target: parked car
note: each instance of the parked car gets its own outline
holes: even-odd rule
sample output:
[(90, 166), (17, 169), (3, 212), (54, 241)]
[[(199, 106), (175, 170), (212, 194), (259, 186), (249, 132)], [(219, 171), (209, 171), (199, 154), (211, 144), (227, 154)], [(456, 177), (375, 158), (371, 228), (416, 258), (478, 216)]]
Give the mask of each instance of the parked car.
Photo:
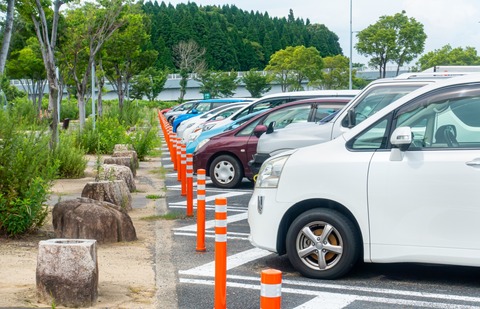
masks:
[(173, 107), (172, 107), (170, 111), (165, 112), (165, 117), (170, 124), (173, 122), (173, 117), (180, 114), (185, 113), (192, 108), (193, 105), (199, 101), (197, 100), (193, 100), (178, 105)]
[(319, 114), (325, 114), (332, 113), (342, 108), (351, 98), (345, 98), (342, 100), (338, 98), (320, 98), (313, 101), (304, 101), (287, 103), (267, 111), (246, 122), (238, 128), (220, 134), (212, 137), (194, 152), (193, 162), (194, 170), (201, 168), (206, 170), (207, 176), (209, 176), (215, 186), (222, 188), (231, 188), (239, 185), (244, 176), (253, 181), (253, 175), (247, 163), (255, 152), (259, 136), (268, 130), (268, 127), (274, 126), (278, 128), (283, 127), (291, 123), (310, 121), (315, 118)]
[(215, 128), (217, 126), (222, 126), (238, 119), (250, 113), (279, 106), (283, 104), (303, 99), (311, 98), (330, 97), (348, 97), (352, 98), (360, 92), (359, 90), (314, 90), (312, 91), (302, 91), (278, 93), (264, 96), (256, 100), (251, 104), (227, 118), (220, 121), (205, 123), (202, 130), (205, 131)]
[(449, 73), (407, 73), (394, 78), (390, 78), (380, 79), (372, 82), (344, 108), (332, 117), (325, 121), (314, 123), (314, 122), (291, 125), (281, 130), (271, 130), (265, 134), (259, 139), (256, 152), (249, 164), (254, 173), (258, 173), (259, 168), (266, 159), (281, 152), (288, 150), (324, 142), (333, 139), (352, 128), (394, 101), (415, 90), (426, 85), (452, 77), (469, 74), (465, 72), (451, 72)]
[(178, 126), (176, 134), (177, 134), (177, 137), (181, 138), (183, 143), (186, 144), (189, 136), (191, 132), (208, 121), (212, 121), (216, 119), (224, 119), (228, 117), (234, 113), (251, 102), (238, 102), (240, 103), (224, 104), (198, 116), (190, 118), (184, 121)]
[(249, 238), (254, 246), (281, 254), (286, 254), (295, 269), (305, 276), (313, 278), (334, 279), (346, 274), (360, 259), (368, 263), (391, 263), (404, 262), (480, 266), (480, 207), (477, 194), (480, 182), (480, 74), (452, 78), (419, 88), (378, 111), (347, 132), (331, 141), (284, 152), (265, 161), (260, 170), (248, 208)]
[(230, 98), (225, 99), (215, 99), (201, 100), (197, 102), (192, 106), (188, 112), (176, 116), (172, 123), (173, 132), (176, 132), (176, 130), (182, 121), (199, 115), (209, 111), (215, 108), (225, 104), (229, 104), (241, 102), (250, 102), (254, 99), (248, 99), (242, 98), (238, 99)]
[(254, 117), (261, 113), (267, 112), (267, 110), (261, 110), (244, 116), (232, 122), (232, 123), (203, 132), (198, 131), (198, 136), (195, 134), (191, 141), (186, 144), (186, 153), (193, 153), (202, 147), (206, 143), (214, 136), (237, 128)]

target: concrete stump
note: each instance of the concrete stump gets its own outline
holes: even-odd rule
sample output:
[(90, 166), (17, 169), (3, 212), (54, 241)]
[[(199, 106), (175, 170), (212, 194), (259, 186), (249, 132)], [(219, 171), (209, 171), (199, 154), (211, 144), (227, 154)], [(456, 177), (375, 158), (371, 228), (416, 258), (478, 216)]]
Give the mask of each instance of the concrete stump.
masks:
[(112, 157), (130, 157), (136, 169), (137, 168), (139, 167), (139, 163), (138, 156), (136, 152), (137, 151), (129, 150), (131, 151), (123, 150), (121, 151), (114, 151), (112, 155)]
[(71, 307), (90, 307), (94, 305), (98, 296), (98, 267), (96, 241), (88, 239), (52, 239), (39, 242), (39, 248), (37, 260), (36, 277), (36, 291), (38, 302), (45, 303), (51, 305)]
[(130, 144), (116, 144), (114, 147), (114, 152), (127, 151), (134, 150), (133, 146)]
[(133, 173), (129, 167), (123, 165), (109, 164), (103, 164), (99, 175), (98, 176), (98, 180), (105, 180), (109, 181), (116, 180), (121, 180), (125, 181), (130, 192), (134, 192), (136, 189), (136, 185), (134, 179)]
[(104, 164), (113, 164), (126, 166), (130, 168), (134, 177), (136, 176), (136, 167), (134, 162), (132, 158), (130, 157), (112, 157), (110, 158), (105, 158), (104, 160)]
[(100, 201), (106, 201), (119, 206), (128, 211), (132, 209), (132, 197), (128, 187), (124, 180), (113, 180), (115, 181), (110, 181), (88, 182), (82, 190), (81, 197), (85, 197)]

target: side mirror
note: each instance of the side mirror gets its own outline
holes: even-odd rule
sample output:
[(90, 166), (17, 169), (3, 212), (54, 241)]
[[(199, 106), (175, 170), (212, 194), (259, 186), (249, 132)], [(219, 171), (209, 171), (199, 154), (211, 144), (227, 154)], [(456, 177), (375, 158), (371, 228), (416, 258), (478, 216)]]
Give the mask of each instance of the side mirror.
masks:
[(354, 110), (355, 109), (350, 109), (347, 114), (348, 124), (348, 128), (353, 128), (356, 124), (356, 114)]
[(402, 151), (406, 151), (412, 142), (413, 140), (413, 135), (410, 127), (397, 127), (393, 132), (390, 138), (390, 143), (394, 146), (398, 148)]
[(274, 132), (274, 128), (276, 124), (276, 123), (277, 122), (273, 121), (269, 123), (268, 128), (267, 126), (266, 134), (270, 134)]
[(254, 129), (253, 134), (254, 132), (254, 135), (258, 138), (264, 133), (267, 131), (267, 127), (264, 125), (257, 125)]
[(193, 114), (198, 114), (199, 113), (197, 109), (192, 109), (191, 112)]

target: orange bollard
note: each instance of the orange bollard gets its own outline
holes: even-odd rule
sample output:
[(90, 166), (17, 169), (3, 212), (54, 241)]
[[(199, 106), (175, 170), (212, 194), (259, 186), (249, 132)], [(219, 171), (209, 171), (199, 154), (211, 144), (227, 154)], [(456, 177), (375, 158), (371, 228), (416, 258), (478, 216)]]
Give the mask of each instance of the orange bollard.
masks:
[(227, 251), (227, 199), (223, 197), (215, 198), (215, 285), (214, 308), (217, 309), (226, 309), (226, 291)]
[(206, 217), (205, 213), (206, 209), (205, 202), (205, 193), (206, 173), (205, 169), (198, 169), (197, 172), (197, 243), (196, 252), (206, 252), (205, 241), (205, 225)]
[(181, 180), (181, 194), (182, 196), (186, 196), (186, 147), (184, 144), (180, 144), (181, 150), (181, 170), (180, 168), (181, 177), (180, 182)]
[(272, 269), (268, 269), (261, 272), (261, 286), (260, 309), (281, 309), (281, 292), (282, 272), (278, 270)]
[(193, 215), (193, 155), (191, 154), (186, 154), (186, 189), (187, 205), (187, 209), (186, 213), (187, 217), (192, 217)]
[(176, 171), (178, 170), (177, 155), (177, 142), (176, 138), (172, 138), (172, 148), (173, 152), (172, 155), (172, 159), (174, 171)]
[(181, 182), (181, 146), (180, 139), (178, 138), (176, 138), (177, 144), (176, 158), (177, 164), (177, 181)]

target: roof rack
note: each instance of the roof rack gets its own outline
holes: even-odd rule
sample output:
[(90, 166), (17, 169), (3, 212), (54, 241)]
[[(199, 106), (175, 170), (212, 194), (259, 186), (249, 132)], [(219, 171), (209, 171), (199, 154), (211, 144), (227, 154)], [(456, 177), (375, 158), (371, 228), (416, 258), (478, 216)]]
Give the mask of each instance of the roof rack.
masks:
[(480, 71), (476, 71), (478, 72), (424, 72), (404, 73), (399, 75), (393, 78), (394, 79), (416, 79), (435, 78), (449, 78), (453, 77), (460, 76), (477, 73), (477, 75)]

